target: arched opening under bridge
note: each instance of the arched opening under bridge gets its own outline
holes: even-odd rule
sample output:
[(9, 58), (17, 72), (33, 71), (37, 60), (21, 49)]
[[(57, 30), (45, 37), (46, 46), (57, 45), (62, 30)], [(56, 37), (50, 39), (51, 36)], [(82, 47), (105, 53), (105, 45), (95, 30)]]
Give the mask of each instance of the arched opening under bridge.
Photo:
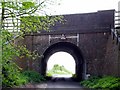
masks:
[(74, 58), (75, 62), (75, 75), (74, 75), (77, 81), (78, 80), (79, 81), (85, 79), (85, 62), (81, 51), (79, 47), (78, 47), (74, 44), (67, 42), (58, 42), (60, 43), (56, 43), (52, 45), (48, 48), (46, 50), (43, 55), (44, 56), (41, 62), (43, 64), (40, 65), (41, 69), (41, 74), (45, 76), (46, 76), (47, 66), (48, 61), (51, 56), (52, 55), (56, 53), (57, 52), (67, 52), (68, 53)]

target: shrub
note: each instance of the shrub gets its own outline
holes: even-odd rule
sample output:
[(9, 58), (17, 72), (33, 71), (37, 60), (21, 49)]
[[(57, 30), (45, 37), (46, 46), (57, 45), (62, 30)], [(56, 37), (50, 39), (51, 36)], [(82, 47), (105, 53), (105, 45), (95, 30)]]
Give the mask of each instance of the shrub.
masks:
[(26, 78), (27, 77), (28, 82), (33, 83), (39, 83), (46, 80), (45, 79), (42, 75), (41, 75), (38, 73), (34, 71), (24, 71), (23, 74)]
[(17, 69), (18, 68), (14, 68), (12, 65), (10, 68), (10, 64), (7, 68), (7, 66), (5, 67), (6, 66), (3, 67), (2, 76), (2, 87), (13, 87), (22, 85), (27, 83), (27, 77), (23, 76)]
[(105, 76), (101, 78), (97, 77), (95, 77), (97, 78), (93, 77), (87, 80), (82, 81), (81, 84), (86, 87), (91, 88), (95, 88), (99, 89), (97, 88), (102, 89), (116, 89), (120, 88), (120, 78), (111, 76)]
[(47, 72), (46, 76), (51, 77), (52, 76), (52, 72)]
[(96, 82), (97, 83), (100, 77), (92, 76), (94, 77), (92, 77), (87, 80), (85, 80), (79, 83), (82, 85), (89, 88), (93, 88), (93, 84), (94, 86)]

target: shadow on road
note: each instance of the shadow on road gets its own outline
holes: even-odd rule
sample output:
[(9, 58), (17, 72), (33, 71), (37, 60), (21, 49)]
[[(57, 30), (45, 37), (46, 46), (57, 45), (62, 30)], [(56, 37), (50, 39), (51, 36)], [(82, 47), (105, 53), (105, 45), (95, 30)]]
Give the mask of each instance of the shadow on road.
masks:
[(47, 82), (47, 88), (82, 88), (79, 82), (75, 82), (72, 78), (68, 78), (60, 77), (62, 78), (58, 77), (53, 77), (48, 81)]

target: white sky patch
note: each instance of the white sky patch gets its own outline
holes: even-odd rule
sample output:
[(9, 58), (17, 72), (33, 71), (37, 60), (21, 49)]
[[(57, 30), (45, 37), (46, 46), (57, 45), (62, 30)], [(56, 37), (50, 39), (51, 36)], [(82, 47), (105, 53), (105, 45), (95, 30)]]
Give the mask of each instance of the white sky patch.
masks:
[(61, 67), (63, 65), (66, 69), (73, 73), (75, 73), (75, 61), (73, 57), (68, 53), (64, 52), (57, 52), (55, 53), (51, 56), (50, 57), (47, 63), (47, 70), (48, 70), (52, 69), (55, 64), (59, 64)]
[(102, 10), (106, 10), (113, 9), (118, 10), (118, 3), (120, 0), (61, 0), (60, 5), (53, 5), (49, 6), (49, 9), (46, 9), (46, 12), (50, 14), (50, 12), (53, 16), (54, 15), (69, 14), (82, 13), (97, 12), (95, 11)]

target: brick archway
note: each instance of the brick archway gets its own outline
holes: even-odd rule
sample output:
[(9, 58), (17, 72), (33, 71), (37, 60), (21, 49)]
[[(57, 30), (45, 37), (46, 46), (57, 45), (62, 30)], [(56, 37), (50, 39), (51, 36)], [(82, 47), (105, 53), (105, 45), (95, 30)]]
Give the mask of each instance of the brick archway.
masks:
[(42, 65), (40, 65), (41, 71), (43, 76), (44, 75), (45, 76), (46, 75), (47, 65), (48, 60), (51, 55), (57, 52), (62, 51), (66, 52), (73, 56), (74, 59), (76, 64), (75, 69), (76, 69), (75, 73), (77, 77), (76, 77), (79, 81), (84, 79), (85, 77), (85, 64), (84, 59), (82, 55), (82, 53), (79, 48), (75, 45), (71, 43), (67, 42), (60, 42), (52, 45), (48, 48), (46, 50), (43, 55), (44, 55), (44, 56), (41, 61), (42, 63)]

